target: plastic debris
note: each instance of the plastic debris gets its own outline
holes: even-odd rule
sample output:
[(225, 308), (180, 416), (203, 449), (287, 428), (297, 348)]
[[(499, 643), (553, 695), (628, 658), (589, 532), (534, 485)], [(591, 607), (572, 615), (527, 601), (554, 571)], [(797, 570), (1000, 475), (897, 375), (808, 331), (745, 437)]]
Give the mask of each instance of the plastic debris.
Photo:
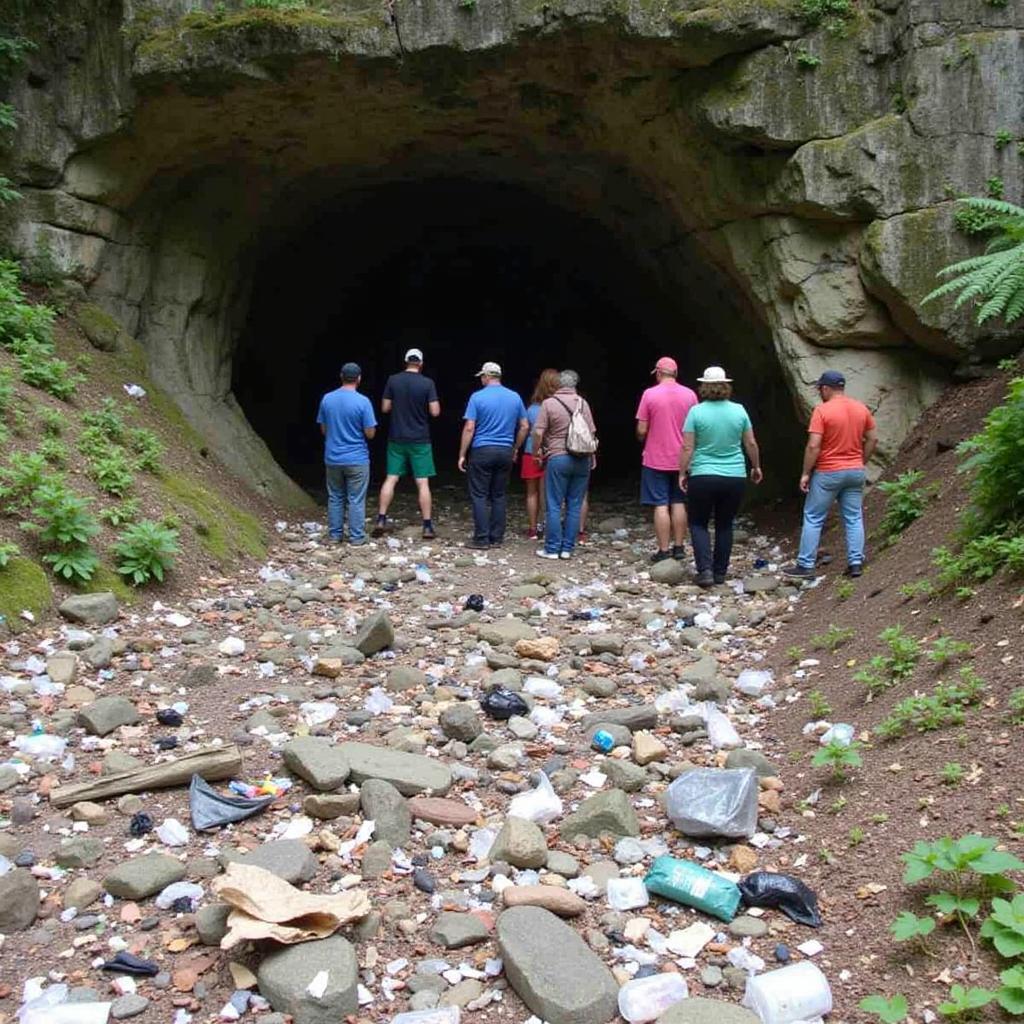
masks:
[(628, 981), (619, 989), (618, 996), (619, 1011), (623, 1018), (631, 1024), (642, 1024), (655, 1020), (672, 1005), (688, 997), (688, 985), (679, 973), (659, 973), (653, 975)]
[(100, 965), (102, 970), (124, 974), (135, 977), (152, 977), (159, 973), (159, 967), (154, 963), (122, 950), (109, 960)]
[(644, 884), (649, 891), (702, 911), (725, 921), (732, 921), (740, 902), (740, 892), (736, 884), (723, 877), (696, 864), (666, 856), (656, 858), (650, 871), (644, 879)]
[(166, 910), (174, 907), (177, 911), (179, 902), (184, 901), (185, 908), (182, 912), (192, 912), (205, 893), (201, 885), (188, 882), (175, 882), (164, 888), (155, 899), (156, 907)]
[(248, 783), (237, 780), (230, 781), (228, 787), (232, 792), (249, 798), (265, 796), (277, 797), (288, 791), (292, 786), (292, 780), (287, 778), (272, 778), (268, 777), (257, 783)]
[(676, 828), (685, 835), (694, 837), (719, 836), (734, 838), (752, 836), (757, 829), (758, 785), (756, 773), (752, 768), (738, 769), (696, 769), (685, 773), (672, 782), (667, 791), (667, 813)]
[(616, 910), (622, 911), (635, 909), (648, 905), (649, 901), (649, 895), (642, 879), (634, 877), (608, 879), (607, 888), (607, 896), (609, 905)]
[(763, 692), (773, 681), (773, 674), (769, 671), (747, 669), (741, 672), (734, 685), (739, 692), (752, 697), (759, 697)]
[(831, 1012), (833, 1003), (831, 990), (826, 977), (813, 963), (803, 961), (748, 979), (742, 1004), (755, 1011), (764, 1024), (795, 1024), (799, 1021), (815, 1020)]
[(487, 693), (480, 701), (481, 709), (490, 717), (497, 720), (506, 720), (514, 716), (526, 717), (529, 713), (529, 708), (524, 700), (516, 693), (503, 688), (497, 688)]
[(789, 875), (770, 872), (754, 872), (740, 881), (739, 888), (743, 901), (747, 906), (779, 909), (794, 922), (817, 928), (822, 924), (815, 893), (802, 881)]
[(256, 797), (231, 797), (220, 794), (199, 776), (195, 775), (191, 781), (189, 791), (189, 804), (193, 827), (200, 831), (210, 830), (226, 824), (244, 820), (260, 812), (274, 801), (275, 794)]
[(711, 744), (717, 749), (733, 749), (743, 745), (740, 737), (729, 718), (712, 702), (706, 702), (696, 706), (697, 713), (704, 718)]
[(156, 711), (156, 719), (162, 725), (169, 727), (176, 727), (182, 725), (184, 720), (182, 714), (173, 708), (163, 708)]
[(154, 823), (152, 818), (147, 812), (139, 811), (132, 816), (129, 825), (129, 834), (134, 837), (140, 837), (152, 831), (154, 827)]
[(107, 1024), (111, 1002), (79, 1003), (67, 1003), (69, 988), (66, 983), (54, 984), (42, 989), (43, 978), (31, 978), (23, 986), (23, 1002), (17, 1013), (20, 1024)]
[(189, 833), (187, 828), (175, 818), (168, 818), (155, 831), (156, 836), (166, 845), (170, 847), (176, 847), (188, 845)]
[(66, 740), (62, 737), (44, 733), (38, 725), (33, 733), (27, 736), (19, 736), (15, 738), (13, 745), (23, 755), (42, 761), (52, 761), (63, 757), (66, 749)]
[(510, 803), (508, 815), (530, 820), (540, 824), (546, 824), (558, 818), (563, 812), (563, 802), (555, 792), (547, 775), (542, 771), (536, 788), (528, 792), (517, 794)]
[(460, 1008), (456, 1006), (448, 1006), (428, 1010), (403, 1012), (392, 1018), (391, 1024), (460, 1024), (461, 1019)]
[(835, 723), (827, 729), (820, 739), (820, 745), (825, 746), (829, 745), (833, 743), (843, 747), (848, 747), (852, 743), (855, 734), (855, 730), (853, 726), (845, 723)]

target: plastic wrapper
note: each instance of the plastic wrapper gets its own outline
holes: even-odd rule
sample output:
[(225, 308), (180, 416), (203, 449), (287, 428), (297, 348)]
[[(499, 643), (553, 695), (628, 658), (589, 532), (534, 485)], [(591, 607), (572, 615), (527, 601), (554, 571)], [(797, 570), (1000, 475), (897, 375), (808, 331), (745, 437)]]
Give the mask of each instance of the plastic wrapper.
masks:
[(743, 746), (742, 740), (729, 719), (713, 702), (706, 702), (698, 706), (698, 712), (705, 720), (710, 742), (717, 749), (731, 749)]
[(392, 1018), (391, 1024), (460, 1024), (461, 1017), (459, 1006), (448, 1006), (425, 1010), (403, 1012)]
[(688, 997), (688, 985), (679, 973), (659, 973), (653, 975), (628, 981), (619, 989), (618, 998), (619, 1011), (623, 1018), (631, 1024), (645, 1024), (658, 1018), (673, 1005)]
[(821, 926), (822, 920), (818, 909), (816, 895), (804, 882), (790, 875), (763, 871), (750, 874), (738, 884), (743, 901), (747, 906), (779, 909), (794, 922), (816, 928)]
[(649, 904), (649, 894), (641, 879), (634, 877), (610, 879), (607, 884), (607, 899), (610, 907), (615, 910), (623, 911), (637, 909)]
[(530, 791), (518, 794), (510, 801), (509, 815), (542, 824), (551, 822), (563, 813), (563, 802), (555, 792), (546, 774), (541, 772), (537, 787)]
[(256, 798), (240, 797), (230, 797), (220, 794), (198, 775), (193, 775), (189, 790), (189, 802), (193, 827), (199, 831), (210, 830), (226, 824), (246, 819), (261, 811), (274, 801), (275, 795), (267, 795)]
[(155, 831), (156, 836), (166, 845), (170, 847), (186, 846), (189, 840), (189, 833), (186, 827), (175, 818), (167, 818)]
[(755, 697), (761, 696), (762, 692), (773, 682), (773, 675), (770, 671), (764, 670), (746, 669), (741, 672), (734, 685), (738, 691), (748, 696)]
[(695, 769), (685, 773), (672, 782), (667, 791), (667, 813), (676, 828), (685, 835), (693, 837), (707, 837), (748, 838), (756, 832), (759, 788), (755, 770), (750, 768), (737, 769)]
[(514, 692), (503, 688), (497, 688), (487, 693), (480, 701), (481, 709), (490, 717), (497, 720), (506, 720), (514, 716), (520, 716), (525, 717), (529, 715), (529, 708), (523, 698)]
[(176, 727), (182, 725), (184, 720), (182, 714), (173, 708), (163, 708), (156, 711), (156, 719), (162, 725), (169, 727)]
[(154, 902), (158, 908), (166, 910), (172, 908), (182, 900), (189, 906), (184, 912), (192, 912), (205, 893), (200, 885), (194, 883), (179, 881), (166, 886), (158, 895)]
[(27, 736), (17, 736), (13, 745), (21, 754), (40, 760), (54, 760), (63, 757), (66, 747), (66, 741), (63, 737), (42, 733), (34, 733)]
[(665, 856), (656, 858), (643, 883), (649, 891), (685, 905), (695, 908), (727, 922), (732, 920), (740, 903), (740, 891), (735, 883), (694, 863)]
[(159, 973), (159, 967), (151, 961), (146, 960), (125, 951), (120, 951), (108, 961), (101, 965), (102, 970), (125, 974), (136, 977), (153, 977)]
[(140, 837), (152, 831), (154, 827), (154, 823), (151, 815), (144, 811), (140, 811), (132, 816), (129, 825), (129, 833), (134, 837)]

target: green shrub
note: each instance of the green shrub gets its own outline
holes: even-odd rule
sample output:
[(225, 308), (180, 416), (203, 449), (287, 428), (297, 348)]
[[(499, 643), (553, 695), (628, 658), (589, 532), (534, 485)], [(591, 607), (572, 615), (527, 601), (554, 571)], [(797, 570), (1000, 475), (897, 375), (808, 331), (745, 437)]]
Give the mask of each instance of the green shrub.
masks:
[(68, 490), (61, 480), (52, 480), (44, 483), (33, 492), (30, 515), (31, 525), (42, 545), (47, 548), (70, 548), (87, 544), (100, 528), (89, 511), (90, 500)]
[(67, 275), (56, 260), (48, 243), (44, 242), (38, 246), (34, 253), (23, 261), (22, 278), (31, 284), (42, 287), (50, 288), (60, 283)]
[(14, 452), (9, 456), (7, 465), (0, 468), (0, 499), (6, 512), (12, 513), (21, 511), (27, 508), (34, 492), (48, 477), (49, 469), (43, 455), (39, 453), (26, 453)]
[(91, 426), (84, 429), (80, 432), (78, 440), (78, 450), (89, 459), (103, 458), (118, 450), (117, 446), (111, 442), (102, 429), (96, 426)]
[(83, 379), (82, 375), (74, 372), (68, 362), (51, 355), (42, 345), (23, 346), (16, 356), (21, 373), (21, 377), (24, 382), (64, 401), (69, 400)]
[(812, 767), (830, 766), (835, 779), (840, 781), (844, 779), (847, 769), (861, 766), (862, 760), (859, 751), (861, 745), (855, 741), (845, 745), (837, 740), (833, 740), (819, 749), (812, 758)]
[(123, 450), (115, 447), (105, 456), (91, 460), (89, 468), (90, 475), (102, 490), (116, 497), (123, 497), (131, 488), (134, 482), (134, 474), (131, 466), (124, 454)]
[(9, 370), (5, 368), (0, 368), (0, 418), (4, 417), (10, 407), (14, 393), (13, 381), (12, 376)]
[(126, 528), (114, 548), (117, 561), (117, 571), (136, 586), (148, 583), (154, 579), (162, 582), (167, 571), (171, 568), (174, 556), (178, 551), (176, 531), (150, 520), (143, 520)]
[(99, 565), (99, 558), (92, 549), (87, 547), (77, 547), (45, 554), (42, 559), (46, 563), (53, 569), (54, 574), (70, 582), (77, 583), (86, 583), (90, 581)]
[(888, 544), (894, 541), (906, 528), (923, 515), (928, 503), (934, 496), (936, 488), (918, 486), (925, 475), (920, 471), (908, 471), (901, 474), (894, 480), (878, 483), (879, 490), (887, 496), (885, 509), (880, 526), (883, 537)]
[(134, 428), (128, 431), (127, 440), (128, 449), (135, 455), (135, 464), (138, 468), (147, 472), (156, 473), (160, 471), (160, 463), (163, 453), (163, 446), (154, 432), (145, 428)]
[(56, 466), (61, 466), (65, 465), (67, 457), (67, 447), (61, 439), (53, 437), (46, 437), (40, 443), (37, 450), (49, 464)]
[(832, 32), (838, 32), (842, 31), (846, 23), (854, 14), (853, 6), (851, 0), (800, 0), (800, 13), (808, 24), (815, 25), (822, 25)]
[(19, 554), (19, 549), (17, 545), (11, 542), (0, 542), (0, 569), (6, 568), (12, 559)]
[(840, 647), (854, 638), (855, 632), (852, 628), (840, 627), (830, 623), (827, 632), (810, 637), (810, 643), (813, 648), (820, 650), (826, 650), (833, 654)]
[(118, 504), (102, 510), (99, 514), (99, 518), (112, 526), (117, 527), (134, 521), (138, 517), (140, 505), (138, 499), (128, 499)]
[(1015, 725), (1024, 725), (1024, 687), (1018, 687), (1011, 692), (1008, 702), (1009, 714), (1009, 720)]
[(962, 724), (965, 719), (966, 709), (979, 703), (985, 690), (985, 683), (969, 666), (960, 670), (958, 682), (939, 682), (930, 695), (917, 695), (909, 697), (897, 703), (890, 714), (874, 730), (881, 739), (889, 740), (904, 736), (911, 731), (925, 732)]
[(943, 634), (935, 639), (927, 654), (928, 660), (941, 668), (951, 662), (969, 655), (972, 650), (971, 643), (956, 640)]
[[(933, 549), (932, 556), (933, 564), (939, 572), (938, 583), (945, 588), (953, 587), (965, 581), (985, 582), (1001, 571), (1014, 575), (1024, 575), (1024, 534), (1020, 534), (1020, 527), (1015, 524), (1007, 527), (1001, 533), (982, 533), (969, 540), (956, 552), (945, 546)], [(974, 596), (970, 588), (963, 588), (969, 591), (968, 596)]]
[(889, 647), (889, 653), (872, 657), (866, 667), (856, 672), (853, 679), (866, 685), (873, 696), (911, 676), (922, 654), (920, 643), (916, 638), (905, 633), (902, 626), (897, 625), (883, 630), (879, 635), (878, 639)]
[(84, 428), (94, 428), (99, 434), (111, 441), (119, 444), (124, 443), (126, 436), (126, 428), (124, 420), (115, 401), (107, 396), (102, 402), (98, 409), (90, 410), (83, 413), (81, 419)]
[(39, 406), (36, 411), (44, 433), (50, 437), (60, 437), (68, 427), (68, 421), (66, 415), (59, 410), (46, 406)]

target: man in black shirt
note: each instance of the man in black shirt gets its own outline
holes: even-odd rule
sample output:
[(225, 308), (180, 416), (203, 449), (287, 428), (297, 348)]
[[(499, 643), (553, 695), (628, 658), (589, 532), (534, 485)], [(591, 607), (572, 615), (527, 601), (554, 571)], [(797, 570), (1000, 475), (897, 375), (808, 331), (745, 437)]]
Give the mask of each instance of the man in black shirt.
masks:
[(389, 377), (382, 396), (381, 412), (390, 415), (387, 455), (387, 474), (380, 492), (378, 517), (371, 535), (381, 537), (388, 527), (387, 512), (393, 499), (396, 485), (402, 475), (412, 475), (417, 485), (419, 507), (422, 515), (424, 540), (434, 538), (429, 480), (435, 473), (428, 418), (440, 416), (440, 406), (434, 382), (422, 374), (423, 353), (412, 347), (405, 355), (405, 370)]

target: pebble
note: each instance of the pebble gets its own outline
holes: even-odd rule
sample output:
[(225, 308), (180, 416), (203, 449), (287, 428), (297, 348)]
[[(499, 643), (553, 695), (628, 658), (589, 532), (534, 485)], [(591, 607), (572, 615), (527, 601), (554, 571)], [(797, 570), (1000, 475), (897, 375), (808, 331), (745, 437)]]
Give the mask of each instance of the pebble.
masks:
[(133, 993), (116, 998), (111, 1005), (110, 1012), (112, 1018), (116, 1020), (128, 1019), (145, 1012), (150, 1003), (149, 999), (138, 994)]

